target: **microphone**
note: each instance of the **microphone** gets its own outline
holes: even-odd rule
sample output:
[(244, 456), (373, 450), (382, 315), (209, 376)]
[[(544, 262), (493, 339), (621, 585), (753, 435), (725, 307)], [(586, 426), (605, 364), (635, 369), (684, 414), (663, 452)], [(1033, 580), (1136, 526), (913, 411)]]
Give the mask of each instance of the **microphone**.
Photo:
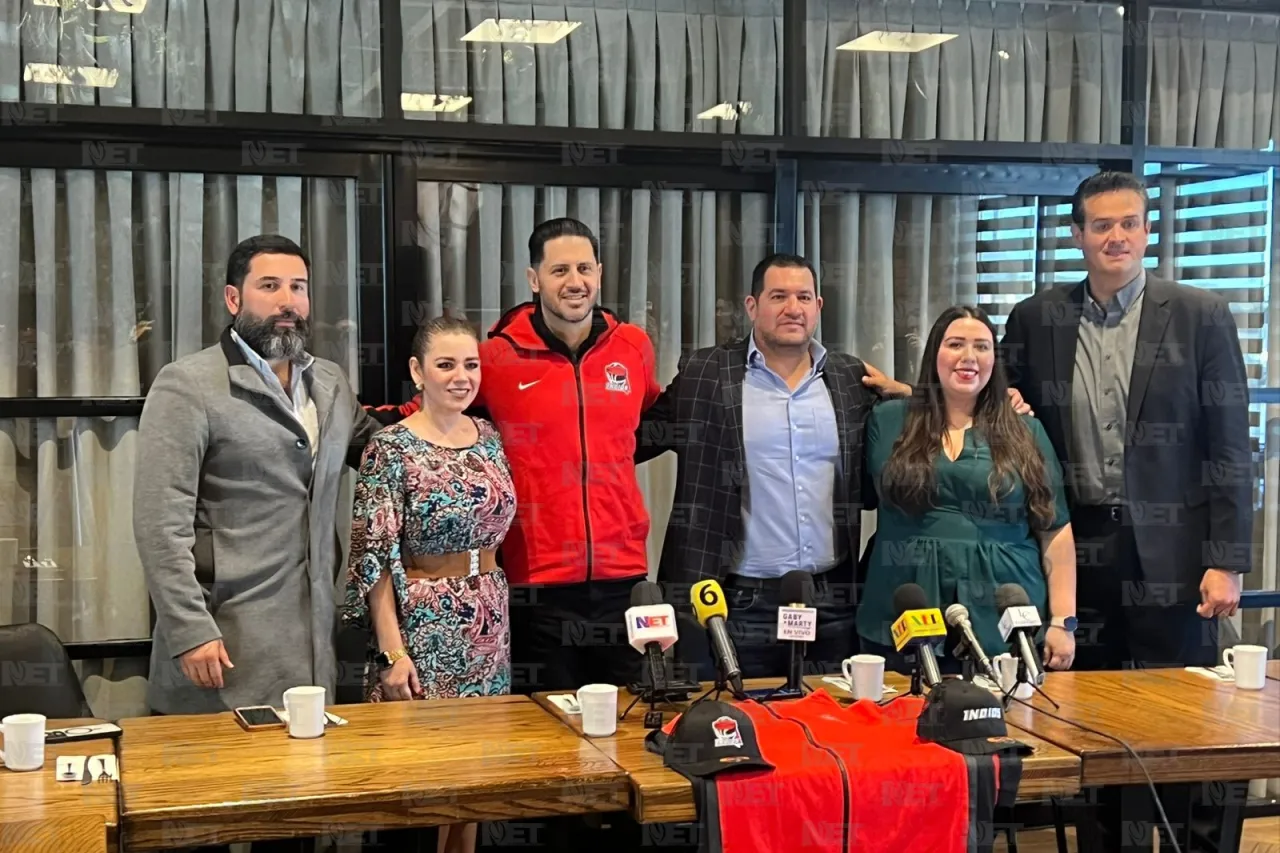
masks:
[[(955, 603), (948, 607), (945, 613), (945, 620), (947, 624), (959, 630), (963, 638), (961, 646), (964, 651), (978, 663), (984, 674), (994, 684), (998, 686), (1001, 682), (989, 658), (983, 649), (974, 632), (967, 608), (963, 604)], [(957, 657), (961, 656), (958, 649)]]
[(793, 570), (782, 576), (780, 583), (780, 600), (784, 603), (778, 608), (777, 641), (790, 644), (790, 661), (787, 681), (781, 691), (787, 694), (803, 694), (803, 670), (804, 644), (816, 641), (817, 610), (813, 607), (815, 596), (813, 576), (807, 571)]
[(698, 621), (709, 632), (713, 654), (717, 659), (723, 677), (735, 696), (740, 698), (745, 696), (741, 669), (738, 663), (733, 643), (726, 630), (725, 619), (728, 612), (721, 586), (714, 580), (702, 580), (691, 587), (691, 602)]
[(938, 609), (928, 607), (926, 595), (922, 587), (912, 582), (899, 586), (893, 596), (893, 609), (901, 614), (891, 629), (895, 649), (901, 653), (906, 646), (914, 648), (919, 659), (920, 669), (924, 681), (931, 689), (942, 681), (932, 646), (935, 637), (946, 637), (946, 629), (942, 615)]
[(673, 606), (663, 603), (661, 588), (655, 583), (641, 580), (631, 590), (631, 606), (625, 613), (629, 645), (647, 657), (649, 676), (649, 698), (651, 702), (667, 689), (665, 651), (678, 641), (678, 631)]
[(1003, 640), (1009, 641), (1011, 636), (1015, 636), (1014, 651), (1021, 659), (1028, 681), (1034, 686), (1042, 685), (1044, 678), (1036, 653), (1034, 637), (1041, 624), (1039, 612), (1030, 602), (1028, 595), (1021, 585), (1011, 583), (1002, 585), (995, 590), (995, 599), (998, 610), (1001, 614), (999, 626)]

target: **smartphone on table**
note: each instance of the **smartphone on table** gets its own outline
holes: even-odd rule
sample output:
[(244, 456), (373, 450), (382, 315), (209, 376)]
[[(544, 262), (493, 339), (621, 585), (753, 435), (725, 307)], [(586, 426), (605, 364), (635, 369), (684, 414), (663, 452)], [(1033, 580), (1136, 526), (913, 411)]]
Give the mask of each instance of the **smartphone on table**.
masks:
[(274, 707), (266, 705), (236, 708), (233, 713), (240, 726), (247, 731), (252, 731), (282, 727), (286, 725)]

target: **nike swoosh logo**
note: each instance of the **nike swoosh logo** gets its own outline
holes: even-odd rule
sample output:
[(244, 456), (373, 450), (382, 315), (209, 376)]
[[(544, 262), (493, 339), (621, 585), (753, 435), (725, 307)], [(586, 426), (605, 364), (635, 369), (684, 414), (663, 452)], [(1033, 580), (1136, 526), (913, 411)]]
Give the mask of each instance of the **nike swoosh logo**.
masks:
[(525, 383), (518, 383), (518, 390), (525, 390), (530, 387), (537, 384), (541, 380), (534, 380), (536, 381)]

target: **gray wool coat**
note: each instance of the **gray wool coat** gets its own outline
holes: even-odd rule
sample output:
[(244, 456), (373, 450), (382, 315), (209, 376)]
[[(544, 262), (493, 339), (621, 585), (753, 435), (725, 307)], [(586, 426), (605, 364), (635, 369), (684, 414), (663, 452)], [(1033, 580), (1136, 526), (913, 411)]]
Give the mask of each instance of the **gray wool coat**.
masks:
[[(141, 415), (133, 513), (135, 537), (156, 615), (147, 699), (153, 710), (168, 714), (213, 713), (258, 703), (282, 706), (282, 691), (297, 685), (324, 685), (330, 703), (336, 690), (336, 584), (342, 556), (337, 524), (350, 524), (350, 518), (336, 519), (343, 468), (353, 447), (357, 452), (381, 425), (365, 414), (338, 365), (318, 358), (303, 374), (316, 409), (320, 437), (314, 465), (305, 430), (241, 352), (227, 330), (218, 344), (164, 366), (150, 389)], [(221, 637), (234, 668), (223, 670), (223, 689), (201, 689), (183, 675), (178, 657), (187, 650)]]

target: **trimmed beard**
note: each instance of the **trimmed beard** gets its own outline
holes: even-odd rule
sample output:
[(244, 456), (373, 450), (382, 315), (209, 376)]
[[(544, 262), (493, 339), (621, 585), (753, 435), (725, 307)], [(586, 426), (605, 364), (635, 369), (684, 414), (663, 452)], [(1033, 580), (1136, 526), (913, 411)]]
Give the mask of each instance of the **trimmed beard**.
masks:
[[(282, 360), (297, 361), (303, 357), (309, 340), (309, 321), (293, 313), (281, 314), (266, 318), (259, 318), (242, 309), (233, 319), (233, 328), (248, 346), (268, 361)], [(295, 322), (294, 328), (277, 328), (275, 323), (285, 319)]]
[[(556, 317), (564, 323), (568, 323), (583, 322), (580, 320), (571, 320), (559, 309), (550, 301), (543, 298), (543, 294), (540, 290), (536, 295), (536, 299), (539, 309)], [(593, 317), (595, 309), (598, 307), (599, 291), (597, 290), (589, 305), (585, 319)]]

